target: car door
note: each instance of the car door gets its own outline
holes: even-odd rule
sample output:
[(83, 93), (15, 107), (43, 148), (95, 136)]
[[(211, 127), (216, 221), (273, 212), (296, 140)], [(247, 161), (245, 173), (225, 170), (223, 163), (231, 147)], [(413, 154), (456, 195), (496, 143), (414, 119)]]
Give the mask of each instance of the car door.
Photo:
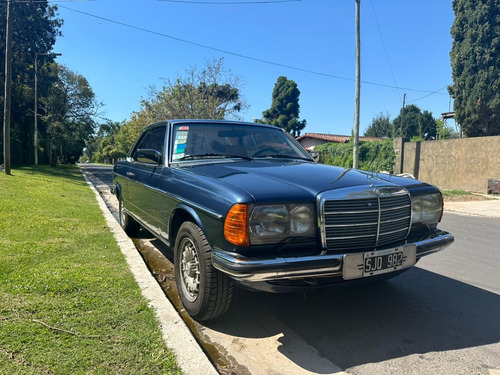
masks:
[[(157, 233), (159, 224), (158, 219), (158, 212), (159, 196), (158, 187), (160, 177), (164, 168), (163, 151), (164, 148), (166, 125), (160, 125), (147, 130), (142, 136), (136, 145), (130, 156), (132, 160), (130, 170), (126, 173), (129, 178), (128, 183), (128, 209), (132, 211), (139, 219), (145, 227), (152, 231)], [(159, 160), (155, 157), (159, 155)]]

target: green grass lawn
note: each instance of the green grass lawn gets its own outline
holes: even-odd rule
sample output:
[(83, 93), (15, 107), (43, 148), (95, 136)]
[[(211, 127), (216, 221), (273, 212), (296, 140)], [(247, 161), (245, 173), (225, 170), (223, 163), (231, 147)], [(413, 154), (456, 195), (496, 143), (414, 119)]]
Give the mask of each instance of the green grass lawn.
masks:
[(11, 177), (0, 173), (0, 374), (181, 374), (173, 354), (165, 346), (154, 313), (141, 293), (102, 215), (94, 195), (85, 182), (77, 167), (62, 166), (55, 168), (42, 167), (14, 169)]

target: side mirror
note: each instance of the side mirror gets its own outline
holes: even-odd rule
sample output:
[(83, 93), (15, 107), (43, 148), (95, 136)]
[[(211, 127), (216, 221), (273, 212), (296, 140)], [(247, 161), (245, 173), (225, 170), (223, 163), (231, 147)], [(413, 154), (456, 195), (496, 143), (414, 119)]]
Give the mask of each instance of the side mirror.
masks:
[(154, 164), (155, 164), (159, 165), (162, 161), (162, 155), (159, 151), (152, 149), (137, 149), (136, 156), (136, 160), (143, 163)]

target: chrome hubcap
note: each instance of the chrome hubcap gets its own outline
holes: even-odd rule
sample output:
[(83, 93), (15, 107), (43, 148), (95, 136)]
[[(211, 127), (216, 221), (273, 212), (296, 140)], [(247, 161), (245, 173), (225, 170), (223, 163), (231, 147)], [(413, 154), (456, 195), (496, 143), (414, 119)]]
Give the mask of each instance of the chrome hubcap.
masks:
[(182, 281), (182, 287), (188, 300), (191, 302), (195, 301), (199, 294), (200, 274), (200, 266), (194, 243), (188, 238), (183, 239), (179, 249), (181, 252), (180, 264), (181, 268), (180, 270)]

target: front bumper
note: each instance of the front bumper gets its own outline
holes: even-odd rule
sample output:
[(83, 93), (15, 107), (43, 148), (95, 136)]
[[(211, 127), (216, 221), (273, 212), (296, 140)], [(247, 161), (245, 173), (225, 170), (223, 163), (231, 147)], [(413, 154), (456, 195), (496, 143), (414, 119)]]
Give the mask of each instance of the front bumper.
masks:
[[(345, 254), (327, 254), (314, 256), (250, 258), (218, 249), (212, 250), (212, 263), (215, 268), (227, 274), (237, 281), (252, 282), (273, 281), (278, 280), (323, 277), (329, 277), (342, 276), (343, 272), (343, 261)], [(443, 231), (437, 230), (427, 237), (413, 242), (416, 246), (416, 254), (417, 260), (423, 256), (443, 250), (454, 241), (454, 237), (450, 234)]]

